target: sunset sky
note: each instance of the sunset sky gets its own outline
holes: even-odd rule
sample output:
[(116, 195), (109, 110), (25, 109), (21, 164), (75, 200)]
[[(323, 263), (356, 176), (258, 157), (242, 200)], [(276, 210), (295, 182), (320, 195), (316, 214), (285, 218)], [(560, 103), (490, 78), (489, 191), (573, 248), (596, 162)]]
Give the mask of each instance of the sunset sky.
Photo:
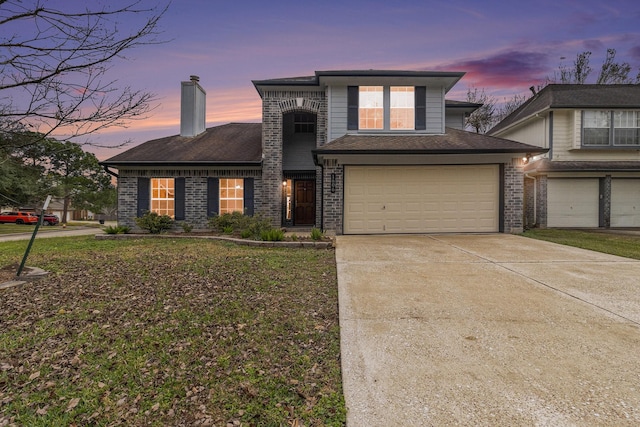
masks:
[[(617, 49), (617, 60), (631, 63), (634, 77), (640, 65), (640, 3), (636, 0), (574, 0), (404, 1), (324, 0), (320, 2), (245, 0), (237, 1), (173, 0), (161, 23), (165, 44), (147, 46), (130, 52), (127, 59), (114, 62), (111, 72), (121, 85), (154, 92), (158, 99), (157, 106), (147, 119), (130, 123), (128, 128), (111, 129), (91, 138), (95, 144), (116, 145), (131, 139), (135, 145), (154, 138), (177, 134), (179, 130), (179, 102), (180, 82), (196, 74), (207, 93), (207, 127), (232, 122), (256, 122), (261, 120), (260, 99), (250, 80), (312, 75), (316, 70), (380, 69), (464, 71), (466, 75), (448, 95), (449, 99), (465, 100), (468, 86), (483, 89), (498, 99), (529, 93), (529, 86), (541, 83), (562, 65), (571, 66), (578, 52), (592, 50), (591, 65), (596, 75), (608, 47)], [(93, 149), (101, 159), (116, 155), (120, 150)]]

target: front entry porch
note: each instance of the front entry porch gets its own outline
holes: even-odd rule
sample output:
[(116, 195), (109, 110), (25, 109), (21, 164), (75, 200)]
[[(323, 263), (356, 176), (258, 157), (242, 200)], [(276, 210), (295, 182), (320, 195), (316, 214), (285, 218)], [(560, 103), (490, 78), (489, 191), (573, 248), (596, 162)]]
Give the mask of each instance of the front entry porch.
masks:
[(316, 188), (315, 177), (299, 176), (297, 177), (285, 177), (283, 180), (283, 221), (282, 225), (287, 227), (296, 226), (314, 226), (316, 217)]

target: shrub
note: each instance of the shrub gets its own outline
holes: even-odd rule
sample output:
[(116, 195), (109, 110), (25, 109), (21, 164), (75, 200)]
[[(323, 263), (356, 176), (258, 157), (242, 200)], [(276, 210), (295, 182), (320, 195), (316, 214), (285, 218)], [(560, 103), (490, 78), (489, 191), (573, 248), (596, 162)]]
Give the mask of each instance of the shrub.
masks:
[(321, 240), (323, 237), (323, 232), (319, 229), (314, 227), (311, 231), (311, 237), (313, 241)]
[(282, 241), (284, 238), (284, 231), (277, 229), (272, 228), (268, 230), (263, 230), (260, 235), (261, 240), (266, 241)]
[(146, 212), (143, 216), (135, 219), (136, 224), (141, 228), (148, 231), (153, 234), (159, 234), (173, 227), (173, 219), (167, 215), (160, 215), (155, 212)]
[(130, 227), (126, 226), (108, 226), (104, 228), (104, 229), (107, 234), (128, 234), (130, 231)]
[(251, 220), (251, 217), (245, 215), (240, 212), (234, 212), (230, 213), (225, 213), (221, 215), (216, 215), (210, 218), (208, 222), (208, 226), (213, 229), (219, 231), (225, 232), (225, 229), (229, 229), (229, 228), (233, 231), (240, 231), (248, 227)]
[(272, 230), (272, 228), (270, 220), (259, 215), (253, 216), (245, 215), (239, 212), (232, 212), (214, 216), (209, 219), (208, 226), (213, 229), (226, 234), (239, 233), (242, 238), (246, 238), (261, 239), (263, 232)]
[(185, 233), (190, 233), (193, 229), (193, 225), (190, 224), (186, 222), (183, 222), (180, 224), (182, 228)]

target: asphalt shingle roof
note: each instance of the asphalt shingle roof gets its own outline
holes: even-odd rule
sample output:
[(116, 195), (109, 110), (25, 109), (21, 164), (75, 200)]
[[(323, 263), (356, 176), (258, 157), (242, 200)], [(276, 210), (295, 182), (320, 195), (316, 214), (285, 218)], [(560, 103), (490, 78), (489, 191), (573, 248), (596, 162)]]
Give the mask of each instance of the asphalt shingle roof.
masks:
[(578, 171), (583, 172), (624, 171), (628, 171), (636, 172), (640, 171), (640, 162), (636, 161), (551, 161), (548, 159), (543, 159), (526, 165), (525, 172), (531, 173), (552, 172), (574, 172)]
[(550, 84), (538, 92), (512, 113), (491, 129), (488, 133), (493, 134), (517, 122), (542, 111), (549, 109), (619, 109), (640, 108), (640, 85), (636, 84), (595, 85), (589, 84)]
[(346, 135), (336, 139), (320, 148), (313, 151), (317, 154), (468, 154), (491, 153), (545, 153), (547, 149), (496, 137), (459, 130), (451, 128), (446, 128), (446, 133), (441, 135), (425, 135), (421, 134), (409, 135), (365, 135), (361, 134), (355, 135)]
[(167, 164), (260, 164), (262, 154), (262, 125), (258, 123), (232, 123), (209, 128), (201, 134), (194, 137), (184, 137), (176, 135), (148, 141), (102, 162), (103, 165)]

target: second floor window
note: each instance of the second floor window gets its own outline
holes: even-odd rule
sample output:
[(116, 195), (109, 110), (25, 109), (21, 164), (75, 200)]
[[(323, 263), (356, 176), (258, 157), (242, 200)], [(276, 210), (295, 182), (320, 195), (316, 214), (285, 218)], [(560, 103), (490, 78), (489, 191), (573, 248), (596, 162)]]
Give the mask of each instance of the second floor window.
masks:
[(624, 146), (629, 145), (640, 145), (640, 112), (636, 111), (617, 111), (613, 113), (614, 115), (614, 145)]
[(402, 86), (348, 86), (347, 101), (348, 106), (347, 117), (347, 129), (352, 130), (380, 130), (401, 131), (426, 130), (426, 87)]
[(640, 146), (640, 112), (636, 111), (616, 111), (588, 110), (583, 112), (583, 126), (582, 145), (585, 147), (608, 147), (612, 146), (616, 147), (635, 146)]
[(390, 87), (390, 129), (415, 129), (415, 106), (414, 87)]
[(359, 129), (384, 129), (384, 123), (383, 86), (359, 86), (359, 93), (358, 113), (359, 117)]

